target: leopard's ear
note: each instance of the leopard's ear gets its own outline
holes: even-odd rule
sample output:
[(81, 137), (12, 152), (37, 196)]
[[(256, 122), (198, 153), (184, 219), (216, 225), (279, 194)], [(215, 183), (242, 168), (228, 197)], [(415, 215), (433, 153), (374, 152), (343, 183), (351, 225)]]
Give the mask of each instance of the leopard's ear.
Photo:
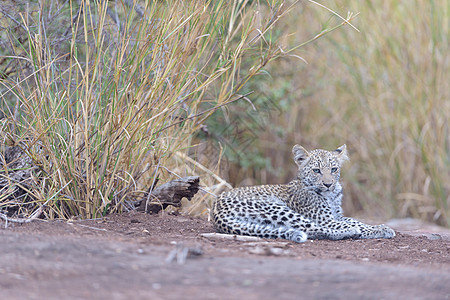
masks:
[(333, 152), (338, 158), (339, 164), (342, 165), (345, 161), (349, 160), (347, 149), (345, 144), (333, 151)]
[(300, 167), (302, 166), (310, 155), (310, 154), (306, 149), (299, 145), (295, 145), (292, 150), (294, 156), (294, 160), (296, 164)]

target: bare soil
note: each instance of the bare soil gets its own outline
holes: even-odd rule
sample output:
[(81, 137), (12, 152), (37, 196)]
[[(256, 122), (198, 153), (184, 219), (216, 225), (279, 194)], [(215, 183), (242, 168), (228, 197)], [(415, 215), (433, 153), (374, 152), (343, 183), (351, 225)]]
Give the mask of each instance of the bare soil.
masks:
[(181, 216), (160, 216), (133, 212), (120, 215), (112, 215), (103, 219), (82, 221), (46, 221), (38, 220), (25, 224), (8, 224), (8, 229), (0, 228), (0, 298), (7, 299), (300, 299), (304, 298), (319, 299), (450, 299), (450, 233), (444, 230), (433, 232), (425, 230), (399, 231), (394, 239), (326, 241), (308, 241), (302, 245), (283, 240), (268, 240), (253, 242), (204, 238), (199, 234), (213, 232), (212, 225), (205, 220)]

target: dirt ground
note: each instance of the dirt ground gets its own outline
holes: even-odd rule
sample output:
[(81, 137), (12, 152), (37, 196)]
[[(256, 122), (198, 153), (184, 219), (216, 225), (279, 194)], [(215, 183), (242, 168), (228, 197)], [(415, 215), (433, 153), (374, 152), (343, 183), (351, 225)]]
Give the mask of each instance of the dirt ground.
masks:
[(204, 220), (181, 216), (159, 216), (134, 212), (120, 215), (112, 215), (104, 219), (83, 221), (35, 221), (25, 224), (0, 224), (0, 298), (5, 299), (305, 299), (450, 299), (450, 232), (443, 229), (435, 232), (426, 229), (399, 231), (394, 239), (327, 241), (308, 241), (302, 244), (296, 244), (285, 240), (241, 241), (206, 238), (199, 234), (214, 232), (211, 224)]

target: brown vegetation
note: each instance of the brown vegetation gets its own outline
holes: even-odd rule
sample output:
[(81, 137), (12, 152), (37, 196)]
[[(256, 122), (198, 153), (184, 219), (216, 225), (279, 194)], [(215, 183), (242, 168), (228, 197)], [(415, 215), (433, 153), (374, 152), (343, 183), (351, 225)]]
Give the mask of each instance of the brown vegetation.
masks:
[[(185, 208), (189, 213), (207, 215), (212, 195), (231, 185), (286, 182), (295, 174), (290, 151), (293, 144), (331, 149), (346, 142), (352, 160), (344, 169), (343, 179), (346, 186), (345, 210), (350, 214), (364, 214), (379, 218), (413, 216), (449, 226), (450, 168), (448, 154), (450, 150), (448, 115), (450, 115), (448, 29), (450, 7), (447, 2), (406, 1), (401, 3), (343, 2), (323, 1), (327, 8), (313, 1), (296, 2), (222, 1), (168, 1), (68, 1), (46, 0), (38, 3), (22, 0), (0, 3), (0, 62), (0, 97), (2, 154), (9, 147), (19, 147), (34, 163), (24, 167), (33, 179), (22, 182), (9, 178), (12, 166), (2, 161), (2, 181), (9, 181), (0, 192), (0, 211), (28, 217), (39, 209), (46, 218), (73, 217), (90, 218), (135, 208), (133, 203), (157, 182), (162, 183), (180, 176), (200, 175), (202, 187), (198, 197)], [(14, 200), (18, 191), (26, 191), (26, 206)], [(360, 12), (356, 18), (348, 10)], [(224, 153), (226, 163), (219, 164)]]
[[(384, 219), (392, 217), (414, 217), (450, 226), (450, 124), (450, 103), (449, 24), (450, 7), (448, 2), (411, 1), (401, 2), (343, 1), (322, 1), (323, 4), (343, 15), (349, 10), (360, 13), (353, 23), (360, 32), (346, 26), (292, 53), (302, 57), (308, 64), (292, 57), (287, 57), (268, 67), (269, 76), (260, 76), (249, 84), (258, 114), (253, 113), (253, 108), (242, 101), (236, 110), (231, 109), (226, 119), (221, 120), (223, 127), (234, 126), (231, 136), (221, 135), (221, 143), (239, 154), (224, 176), (235, 185), (278, 183), (287, 182), (295, 175), (295, 166), (290, 158), (292, 145), (299, 143), (308, 148), (322, 148), (330, 150), (344, 143), (348, 146), (351, 161), (343, 169), (343, 180), (345, 184), (345, 210), (350, 215), (363, 214)], [(282, 45), (294, 45), (315, 36), (320, 28), (330, 28), (337, 19), (328, 11), (306, 1), (281, 20), (280, 29), (287, 34), (282, 40)], [(241, 149), (232, 143), (233, 139), (253, 142)], [(258, 120), (258, 126), (250, 126), (246, 119)]]
[[(277, 23), (290, 8), (287, 3), (261, 5), (257, 2), (241, 1), (91, 1), (85, 0), (64, 2), (53, 0), (35, 2), (23, 1), (3, 1), (0, 5), (0, 21), (5, 29), (1, 32), (0, 65), (0, 110), (2, 114), (0, 136), (2, 148), (19, 146), (32, 163), (26, 166), (33, 180), (25, 186), (21, 180), (12, 180), (8, 174), (16, 171), (9, 162), (2, 161), (2, 177), (10, 183), (1, 190), (0, 210), (8, 214), (28, 216), (37, 210), (42, 211), (45, 218), (94, 218), (113, 212), (135, 209), (133, 203), (159, 179), (163, 183), (174, 176), (173, 155), (190, 147), (192, 136), (201, 129), (203, 123), (215, 110), (240, 99), (247, 99), (248, 94), (241, 94), (242, 87), (270, 62), (284, 53), (271, 34)], [(14, 194), (17, 190), (24, 190), (28, 196), (26, 200), (16, 201)]]

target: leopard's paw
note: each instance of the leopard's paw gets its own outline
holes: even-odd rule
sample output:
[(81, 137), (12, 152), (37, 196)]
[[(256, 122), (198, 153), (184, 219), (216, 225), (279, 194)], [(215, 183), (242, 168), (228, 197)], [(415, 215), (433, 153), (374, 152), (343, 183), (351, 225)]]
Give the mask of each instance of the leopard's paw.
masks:
[(379, 225), (380, 229), (379, 229), (382, 236), (382, 238), (394, 238), (396, 234), (394, 230), (393, 229), (389, 227), (384, 224)]
[(376, 225), (367, 230), (363, 230), (363, 234), (362, 234), (361, 238), (371, 239), (388, 238), (392, 238), (396, 235), (394, 230), (387, 226), (383, 224), (381, 225)]

